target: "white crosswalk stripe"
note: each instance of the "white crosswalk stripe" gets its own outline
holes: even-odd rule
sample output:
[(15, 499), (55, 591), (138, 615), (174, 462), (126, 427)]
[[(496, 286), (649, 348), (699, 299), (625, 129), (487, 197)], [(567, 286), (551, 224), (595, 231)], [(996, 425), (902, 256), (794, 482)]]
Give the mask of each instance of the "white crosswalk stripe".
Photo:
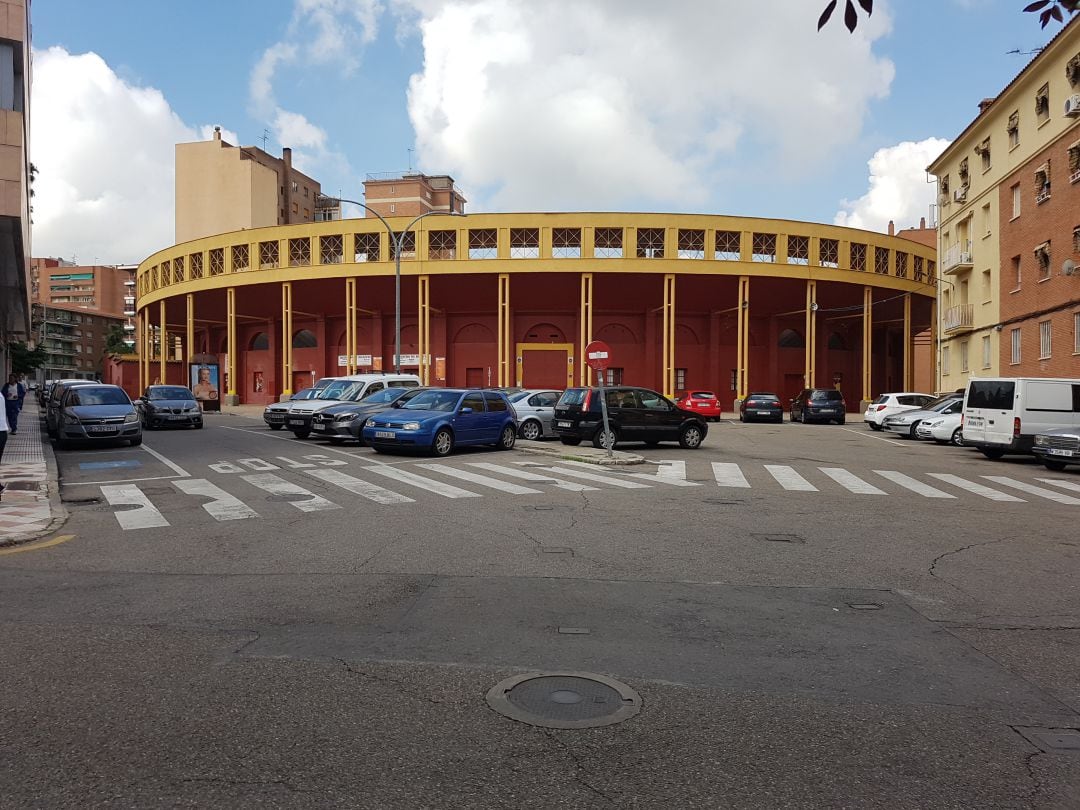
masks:
[(281, 498), (297, 509), (307, 512), (322, 511), (341, 508), (340, 506), (298, 485), (285, 480), (272, 473), (264, 473), (252, 475), (242, 475), (242, 479), (254, 486)]
[(362, 497), (381, 504), (407, 503), (415, 503), (414, 499), (400, 494), (334, 469), (314, 469), (304, 471), (309, 475), (330, 484), (337, 486)]
[(877, 474), (911, 491), (928, 498), (949, 499), (955, 499), (956, 496), (938, 489), (897, 471), (883, 470), (874, 470)]
[[(679, 487), (699, 487), (700, 483), (686, 480), (685, 461), (660, 461), (656, 473), (634, 472), (621, 468), (607, 469), (613, 476), (646, 481), (653, 484), (667, 485)], [(560, 459), (557, 463), (561, 466), (571, 466), (592, 471), (597, 470), (598, 465), (566, 459)]]
[(492, 463), (470, 462), (469, 466), (532, 482), (551, 484), (558, 488), (575, 492), (596, 491), (595, 487), (559, 479), (552, 476), (506, 467)]
[(536, 468), (548, 472), (575, 477), (590, 481), (606, 484), (617, 488), (630, 489), (650, 489), (649, 485), (627, 480), (622, 480), (610, 474), (591, 473), (583, 470), (558, 466)]
[(1080, 484), (1074, 482), (1057, 479), (1045, 478), (1038, 478), (1037, 480), (1043, 483), (1047, 483), (1070, 491), (1080, 492)]
[(186, 494), (210, 498), (209, 502), (202, 504), (204, 510), (217, 521), (224, 521), (257, 518), (258, 513), (237, 498), (205, 479), (183, 479), (172, 481), (173, 485)]
[(998, 484), (1011, 487), (1026, 493), (1067, 505), (1080, 505), (1080, 499), (1055, 491), (1002, 476), (981, 476), (984, 478)]
[(745, 477), (738, 464), (730, 463), (712, 462), (712, 466), (714, 477), (718, 486), (724, 487), (743, 488), (750, 488), (750, 484)]
[(392, 479), (444, 497), (454, 499), (478, 497), (482, 497), (477, 493), (426, 477), (418, 475), (387, 465), (370, 466), (366, 471), (385, 476)]
[(771, 465), (765, 464), (765, 468), (772, 476), (785, 490), (798, 491), (815, 492), (819, 490), (811, 484), (791, 467), (783, 465)]
[(429, 463), (416, 465), (419, 467), (482, 486), (515, 495), (541, 494), (539, 490), (468, 471), (452, 467), (444, 464)]
[(818, 469), (843, 487), (856, 494), (886, 495), (887, 493), (846, 470), (841, 468), (819, 467)]
[(140, 490), (137, 485), (107, 485), (99, 487), (110, 506), (136, 506), (133, 510), (115, 511), (114, 515), (123, 530), (128, 530), (170, 526), (169, 522), (150, 501), (147, 495)]
[(956, 475), (939, 473), (929, 473), (930, 476), (967, 491), (991, 500), (1002, 502), (1024, 502), (1023, 499), (1007, 494), (975, 482), (969, 481)]

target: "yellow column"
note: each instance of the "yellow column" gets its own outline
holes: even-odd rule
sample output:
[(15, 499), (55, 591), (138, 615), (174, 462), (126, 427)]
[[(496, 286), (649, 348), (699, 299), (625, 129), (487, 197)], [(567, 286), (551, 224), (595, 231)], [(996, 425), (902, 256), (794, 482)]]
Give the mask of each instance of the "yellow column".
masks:
[(167, 384), (167, 363), (166, 365), (168, 351), (167, 342), (168, 337), (166, 313), (166, 302), (163, 298), (159, 303), (160, 332), (159, 349), (159, 369), (158, 378), (162, 384)]
[(504, 273), (498, 276), (498, 334), (497, 339), (498, 351), (497, 386), (511, 386), (512, 372), (510, 357), (513, 349), (510, 322), (510, 294), (509, 275)]
[(146, 386), (146, 373), (147, 351), (145, 320), (144, 314), (140, 311), (136, 318), (136, 351), (138, 355), (139, 383), (139, 394), (143, 392)]
[[(236, 361), (237, 355), (237, 336), (235, 288), (230, 286), (227, 290), (227, 345), (228, 365), (227, 369), (229, 377), (227, 393), (228, 397), (235, 397), (237, 388), (237, 365)], [(229, 404), (234, 404), (231, 399)]]
[(419, 360), (419, 375), (424, 385), (430, 385), (430, 275), (420, 275), (418, 279), (418, 350), (420, 355)]
[(356, 302), (357, 292), (357, 278), (346, 278), (346, 353), (347, 357), (345, 366), (347, 374), (351, 375), (357, 373), (356, 355), (357, 351), (356, 333), (357, 321)]
[(581, 300), (579, 314), (579, 372), (580, 385), (589, 385), (589, 370), (586, 363), (585, 348), (592, 340), (593, 332), (593, 275), (589, 273), (581, 273)]
[(903, 370), (904, 390), (910, 392), (913, 388), (912, 345), (912, 303), (910, 293), (904, 295), (903, 353)]
[(862, 398), (864, 402), (869, 402), (872, 398), (872, 299), (872, 288), (864, 285), (863, 328), (863, 339)]
[(282, 282), (282, 395), (291, 395), (293, 357), (292, 352), (292, 291), (291, 282)]
[(663, 328), (662, 348), (663, 362), (662, 378), (664, 395), (668, 397), (674, 397), (675, 369), (675, 276), (667, 273), (664, 277)]
[(817, 316), (816, 287), (816, 281), (808, 280), (806, 292), (805, 337), (805, 361), (804, 386), (810, 388), (815, 387), (816, 373), (816, 320)]
[(189, 292), (186, 296), (186, 329), (185, 352), (186, 363), (190, 365), (192, 363), (194, 342), (194, 295)]
[(737, 312), (738, 316), (737, 359), (737, 397), (740, 401), (746, 398), (748, 391), (749, 326), (749, 308), (750, 278), (742, 275), (739, 280)]

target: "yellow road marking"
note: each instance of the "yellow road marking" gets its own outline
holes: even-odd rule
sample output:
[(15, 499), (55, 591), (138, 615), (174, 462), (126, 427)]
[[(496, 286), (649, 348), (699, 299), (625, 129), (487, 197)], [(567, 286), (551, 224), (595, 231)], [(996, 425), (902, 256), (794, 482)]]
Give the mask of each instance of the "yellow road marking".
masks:
[(61, 535), (45, 541), (28, 545), (20, 546), (9, 549), (0, 549), (0, 555), (6, 555), (31, 551), (42, 549), (58, 545), (69, 541), (75, 538), (75, 535)]

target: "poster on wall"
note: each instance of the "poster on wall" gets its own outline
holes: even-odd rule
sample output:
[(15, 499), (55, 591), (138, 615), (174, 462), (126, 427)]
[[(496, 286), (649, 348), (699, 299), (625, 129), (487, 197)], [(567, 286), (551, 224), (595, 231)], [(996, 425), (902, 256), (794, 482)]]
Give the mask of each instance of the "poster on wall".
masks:
[(203, 410), (220, 410), (220, 404), (219, 365), (215, 363), (192, 363), (189, 367), (189, 378), (192, 391)]
[(254, 393), (263, 393), (264, 389), (264, 373), (261, 371), (254, 371), (253, 386)]

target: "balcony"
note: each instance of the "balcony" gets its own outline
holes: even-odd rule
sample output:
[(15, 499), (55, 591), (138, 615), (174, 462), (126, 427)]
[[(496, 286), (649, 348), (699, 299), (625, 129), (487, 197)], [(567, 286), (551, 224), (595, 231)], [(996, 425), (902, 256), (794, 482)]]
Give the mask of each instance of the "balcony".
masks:
[(54, 341), (67, 341), (76, 342), (80, 339), (75, 335), (61, 332), (45, 331), (45, 337)]
[(951, 245), (945, 252), (941, 264), (943, 274), (953, 274), (965, 270), (970, 270), (973, 266), (970, 240)]
[(951, 307), (943, 312), (942, 327), (944, 332), (948, 334), (956, 334), (969, 331), (974, 327), (974, 304), (962, 304)]

